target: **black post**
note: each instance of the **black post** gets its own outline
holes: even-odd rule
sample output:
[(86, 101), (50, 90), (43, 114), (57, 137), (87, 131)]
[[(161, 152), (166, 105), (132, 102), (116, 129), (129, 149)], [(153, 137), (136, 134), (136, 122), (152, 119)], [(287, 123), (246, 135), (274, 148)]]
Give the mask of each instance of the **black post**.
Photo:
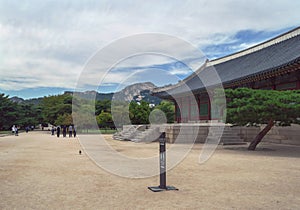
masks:
[(166, 183), (166, 136), (164, 131), (160, 136), (159, 139), (159, 155), (160, 161), (159, 159), (160, 171), (160, 185), (157, 187), (149, 187), (147, 188), (154, 192), (158, 192), (168, 190), (178, 190), (178, 189), (172, 186), (167, 186)]
[(160, 150), (159, 148), (160, 164), (160, 185), (159, 187), (163, 189), (166, 189), (166, 151), (166, 145), (165, 132), (163, 132), (160, 137), (159, 140)]

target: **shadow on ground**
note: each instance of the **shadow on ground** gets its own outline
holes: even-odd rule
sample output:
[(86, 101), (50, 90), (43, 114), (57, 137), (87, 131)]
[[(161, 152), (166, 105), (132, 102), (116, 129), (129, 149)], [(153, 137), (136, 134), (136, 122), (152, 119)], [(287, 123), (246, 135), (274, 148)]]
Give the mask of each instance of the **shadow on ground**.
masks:
[(223, 146), (224, 150), (228, 150), (236, 152), (240, 154), (241, 153), (248, 155), (255, 155), (268, 156), (285, 157), (300, 158), (300, 146), (292, 145), (270, 144), (272, 143), (263, 143), (259, 145), (258, 146), (255, 151), (250, 151), (247, 149), (248, 147), (247, 145), (231, 146)]

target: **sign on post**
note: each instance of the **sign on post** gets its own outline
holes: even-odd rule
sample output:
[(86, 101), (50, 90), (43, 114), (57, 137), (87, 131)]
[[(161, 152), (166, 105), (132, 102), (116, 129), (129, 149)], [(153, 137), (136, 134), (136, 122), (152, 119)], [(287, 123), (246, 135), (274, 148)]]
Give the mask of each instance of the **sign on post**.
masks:
[(149, 187), (147, 188), (154, 192), (158, 192), (168, 190), (178, 190), (178, 189), (172, 186), (167, 186), (166, 183), (166, 145), (166, 136), (164, 131), (160, 136), (159, 139), (159, 158), (160, 176), (160, 185), (156, 187)]

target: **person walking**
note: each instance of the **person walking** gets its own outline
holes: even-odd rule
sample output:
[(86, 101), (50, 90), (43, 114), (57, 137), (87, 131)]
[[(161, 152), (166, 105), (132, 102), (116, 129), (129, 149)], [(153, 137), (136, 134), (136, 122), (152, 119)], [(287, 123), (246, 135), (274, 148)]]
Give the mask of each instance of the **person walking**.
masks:
[(15, 130), (16, 128), (14, 124), (12, 127), (12, 134), (15, 134)]
[(69, 138), (72, 137), (72, 125), (70, 125), (68, 129), (69, 134)]
[(18, 127), (16, 125), (15, 130), (15, 136), (18, 136)]
[(57, 126), (57, 132), (56, 130), (57, 134), (57, 137), (60, 137), (60, 130), (61, 130), (60, 126)]
[(66, 137), (66, 134), (67, 130), (66, 132), (67, 128), (64, 124), (62, 128), (63, 129), (62, 133), (63, 131), (63, 137)]
[(73, 133), (75, 139), (76, 136), (76, 130), (74, 125), (72, 126), (73, 128)]
[(55, 132), (54, 126), (52, 126), (51, 131), (51, 135), (54, 135), (54, 130)]

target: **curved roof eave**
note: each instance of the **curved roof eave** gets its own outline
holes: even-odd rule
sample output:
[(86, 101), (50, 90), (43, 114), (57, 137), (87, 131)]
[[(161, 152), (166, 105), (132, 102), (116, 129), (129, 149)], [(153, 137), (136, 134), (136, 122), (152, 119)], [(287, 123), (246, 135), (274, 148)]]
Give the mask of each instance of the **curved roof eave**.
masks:
[(300, 60), (300, 27), (295, 29), (253, 47), (247, 49), (221, 58), (210, 61), (208, 61), (194, 73), (178, 83), (167, 87), (157, 88), (153, 91), (153, 95), (164, 97), (171, 95), (166, 92), (173, 92), (180, 87), (187, 84), (191, 87), (193, 92), (200, 90), (205, 88), (202, 83), (196, 76), (208, 70), (211, 68), (215, 67), (224, 85), (228, 84), (250, 77), (279, 69), (289, 64)]

